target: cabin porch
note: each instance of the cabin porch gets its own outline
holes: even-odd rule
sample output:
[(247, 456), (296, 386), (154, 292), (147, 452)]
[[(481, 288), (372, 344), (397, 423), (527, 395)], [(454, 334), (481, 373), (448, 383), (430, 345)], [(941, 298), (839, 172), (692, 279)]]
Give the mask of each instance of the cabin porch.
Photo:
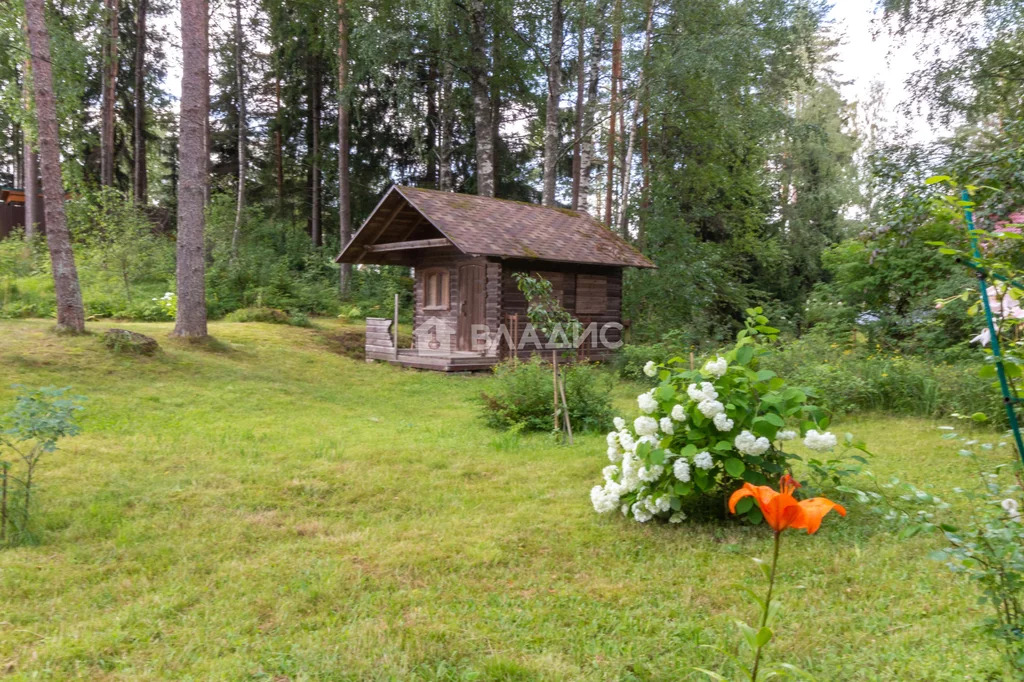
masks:
[(371, 318), (366, 319), (366, 332), (365, 355), (367, 361), (381, 361), (412, 368), (450, 372), (488, 370), (500, 361), (496, 351), (463, 351), (452, 348), (432, 350), (428, 348), (396, 348), (393, 327), (393, 320), (386, 318)]

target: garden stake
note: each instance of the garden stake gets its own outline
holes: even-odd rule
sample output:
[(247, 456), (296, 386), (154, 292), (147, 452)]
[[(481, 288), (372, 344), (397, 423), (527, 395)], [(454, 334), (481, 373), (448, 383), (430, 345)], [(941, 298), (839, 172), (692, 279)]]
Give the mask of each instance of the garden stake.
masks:
[(513, 367), (517, 367), (518, 353), (518, 340), (519, 336), (518, 331), (518, 313), (512, 314), (512, 339), (513, 343), (512, 354), (512, 359)]
[(554, 431), (560, 431), (559, 414), (558, 378), (558, 370), (557, 351), (553, 349), (552, 354), (553, 382), (553, 406), (554, 410), (553, 414), (554, 426)]
[[(1003, 396), (1005, 408), (1009, 424), (1013, 433), (1019, 458), (1024, 464), (1024, 447), (1017, 418), (1015, 404), (1017, 398), (1012, 392), (1005, 371), (999, 342), (987, 291), (986, 276), (984, 270), (979, 270), (978, 280), (981, 299), (985, 312), (987, 326), (990, 336), (997, 374)], [(973, 216), (973, 211), (969, 206), (965, 206), (964, 213), (974, 259), (981, 261), (981, 253), (978, 245)], [(961, 196), (964, 202), (970, 202), (970, 193), (965, 189)]]
[(559, 379), (559, 387), (562, 403), (564, 407), (564, 414), (565, 424), (568, 435), (569, 446), (574, 444), (568, 404), (566, 398), (564, 383), (564, 379)]
[(7, 511), (8, 487), (8, 474), (10, 463), (5, 461), (0, 463), (0, 470), (2, 470), (2, 483), (0, 483), (2, 487), (2, 491), (0, 491), (0, 542), (6, 541)]

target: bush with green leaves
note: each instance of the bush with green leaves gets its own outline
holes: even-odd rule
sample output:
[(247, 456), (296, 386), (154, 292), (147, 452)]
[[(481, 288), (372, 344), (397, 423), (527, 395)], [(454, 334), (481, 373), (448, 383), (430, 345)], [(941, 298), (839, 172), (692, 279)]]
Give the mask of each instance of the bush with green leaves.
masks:
[[(492, 390), (481, 393), (484, 407), (484, 417), (489, 426), (502, 429), (515, 428), (534, 431), (552, 431), (553, 396), (551, 366), (536, 354), (527, 362), (509, 360), (499, 364), (494, 369), (495, 379)], [(610, 395), (612, 381), (610, 376), (596, 366), (584, 363), (573, 363), (560, 366), (560, 373), (564, 381), (569, 415), (574, 432), (597, 431), (604, 429), (609, 422), (612, 414)]]
[[(10, 526), (20, 538), (28, 534), (32, 506), (32, 494), (36, 470), (43, 456), (56, 451), (58, 440), (78, 434), (79, 430), (75, 413), (81, 409), (81, 397), (69, 395), (68, 388), (45, 387), (37, 389), (15, 386), (19, 391), (13, 408), (0, 418), (0, 451), (14, 457), (16, 461), (0, 460), (0, 471), (4, 492), (20, 499), (18, 505), (9, 505), (6, 493), (0, 500), (0, 537), (6, 539)], [(12, 482), (16, 487), (12, 491)]]
[[(677, 356), (661, 366), (651, 360), (645, 368), (646, 375), (658, 378), (659, 384), (636, 398), (641, 414), (630, 424), (616, 416), (614, 430), (607, 435), (607, 454), (612, 463), (604, 468), (604, 483), (593, 487), (590, 498), (597, 513), (617, 511), (642, 523), (656, 518), (680, 523), (692, 511), (712, 502), (720, 507), (726, 495), (745, 481), (759, 486), (778, 479), (794, 456), (785, 451), (784, 444), (801, 436), (809, 449), (825, 453), (837, 446), (837, 438), (826, 430), (830, 422), (824, 410), (810, 403), (806, 392), (789, 384), (775, 372), (760, 365), (776, 341), (778, 330), (770, 326), (761, 308), (752, 308), (733, 348), (706, 361), (700, 369), (688, 370), (689, 360)], [(751, 523), (760, 523), (762, 515), (748, 498), (736, 511)], [(850, 436), (847, 443), (863, 450)]]

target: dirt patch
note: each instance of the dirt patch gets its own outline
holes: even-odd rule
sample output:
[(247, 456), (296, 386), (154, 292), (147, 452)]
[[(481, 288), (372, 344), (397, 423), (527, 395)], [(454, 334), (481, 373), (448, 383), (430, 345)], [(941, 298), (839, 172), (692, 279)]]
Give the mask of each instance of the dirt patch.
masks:
[(319, 334), (321, 342), (332, 352), (354, 359), (365, 360), (365, 333), (361, 331), (347, 330), (339, 331), (326, 331)]

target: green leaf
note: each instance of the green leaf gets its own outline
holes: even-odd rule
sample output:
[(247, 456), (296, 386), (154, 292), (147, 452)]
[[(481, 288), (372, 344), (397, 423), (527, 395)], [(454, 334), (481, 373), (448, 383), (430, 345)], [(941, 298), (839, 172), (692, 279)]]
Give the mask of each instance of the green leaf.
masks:
[(944, 175), (936, 175), (930, 177), (925, 180), (925, 185), (931, 185), (951, 180), (950, 176)]
[(749, 513), (744, 516), (751, 524), (755, 525), (759, 525), (763, 520), (763, 516), (761, 512), (758, 508), (753, 508)]
[(972, 420), (979, 422), (984, 422), (988, 420), (988, 416), (981, 412), (976, 412), (971, 415)]
[(744, 366), (749, 364), (754, 354), (754, 348), (750, 346), (743, 346), (737, 350), (737, 363)]
[(668, 402), (674, 400), (676, 393), (673, 386), (667, 384), (659, 386), (655, 391), (654, 396), (659, 402)]
[(739, 500), (736, 505), (736, 514), (741, 515), (747, 513), (754, 504), (754, 499), (751, 497), (746, 497)]
[(738, 478), (742, 475), (746, 468), (745, 464), (740, 459), (734, 458), (730, 458), (725, 461), (724, 465), (727, 472), (733, 477)]
[(758, 631), (756, 635), (756, 643), (758, 647), (762, 647), (772, 640), (773, 634), (772, 630), (766, 626)]
[(743, 480), (754, 485), (766, 485), (768, 482), (765, 476), (759, 472), (755, 471), (751, 469), (747, 469), (742, 476)]

